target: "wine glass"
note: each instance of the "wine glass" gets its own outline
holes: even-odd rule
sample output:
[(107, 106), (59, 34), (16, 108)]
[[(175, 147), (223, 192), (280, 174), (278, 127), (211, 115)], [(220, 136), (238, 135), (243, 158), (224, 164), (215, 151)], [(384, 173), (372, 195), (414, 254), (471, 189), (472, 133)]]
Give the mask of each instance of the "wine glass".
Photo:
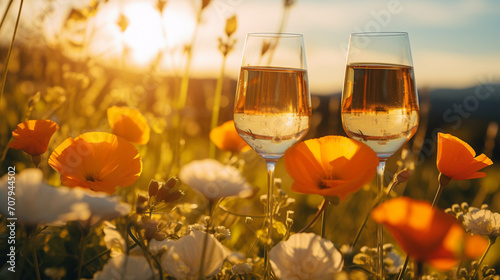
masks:
[[(419, 110), (418, 99), (414, 76), (412, 59), (408, 34), (404, 32), (386, 32), (368, 33), (352, 33), (350, 38), (342, 96), (341, 115), (343, 127), (348, 136), (366, 144), (375, 151), (379, 159), (377, 182), (378, 196), (382, 194), (384, 186), (383, 177), (386, 160), (411, 138), (417, 130), (419, 121)], [(378, 256), (377, 273), (383, 278), (383, 243), (382, 226), (377, 224), (377, 240)]]
[(266, 221), (268, 225), (268, 245), (265, 249), (265, 274), (269, 275), (270, 270), (268, 256), (268, 251), (271, 245), (274, 181), (274, 173), (276, 162), (283, 156), (287, 149), (304, 137), (309, 130), (311, 114), (311, 100), (309, 91), (303, 38), (302, 34), (278, 33), (249, 33), (246, 37), (234, 106), (234, 121), (236, 129), (241, 137), (267, 162), (268, 186), (266, 212)]

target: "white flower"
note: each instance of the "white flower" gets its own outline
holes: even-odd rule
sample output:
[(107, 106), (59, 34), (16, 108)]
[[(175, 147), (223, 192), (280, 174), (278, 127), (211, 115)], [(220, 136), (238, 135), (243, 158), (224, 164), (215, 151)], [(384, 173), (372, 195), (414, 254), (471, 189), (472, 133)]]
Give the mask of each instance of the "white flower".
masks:
[(300, 233), (292, 235), (287, 241), (281, 242), (271, 249), (269, 254), (272, 267), (277, 277), (282, 280), (308, 280), (312, 279), (321, 280), (332, 279), (334, 275), (342, 270), (343, 262), (341, 253), (335, 248), (332, 242), (328, 241), (313, 233)]
[(236, 274), (242, 275), (247, 274), (252, 272), (252, 266), (248, 263), (240, 263), (233, 265), (232, 270), (232, 271), (235, 275)]
[(214, 159), (201, 160), (193, 161), (182, 168), (179, 173), (179, 177), (181, 181), (193, 189), (203, 194), (208, 200), (216, 200), (225, 197), (238, 196), (243, 197), (251, 194), (251, 187), (246, 180), (241, 174), (239, 170), (232, 166), (225, 165)]
[(102, 221), (107, 220), (126, 215), (130, 213), (131, 209), (130, 205), (125, 203), (120, 202), (120, 197), (116, 196), (110, 196), (104, 193), (89, 191), (85, 189), (81, 188), (73, 188), (69, 191), (80, 193), (81, 197), (81, 203), (86, 204), (91, 214), (88, 223), (91, 227), (92, 226)]
[[(177, 240), (166, 242), (167, 251), (162, 255), (161, 264), (164, 270), (171, 276), (177, 279), (198, 279), (199, 268), (204, 240), (207, 233), (199, 231), (193, 231), (188, 235), (184, 236)], [(226, 251), (224, 248), (213, 236), (209, 235), (207, 241), (207, 248), (204, 262), (203, 277), (207, 277), (212, 276), (218, 273), (227, 255)]]
[(479, 209), (474, 207), (470, 207), (468, 212), (463, 216), (464, 220), (464, 224), (468, 231), (469, 231), (473, 234), (476, 234), (484, 236), (495, 237), (500, 236), (500, 213), (494, 213), (487, 209)]
[(109, 259), (109, 260), (103, 268), (102, 271), (96, 272), (94, 275), (93, 280), (102, 280), (135, 279), (140, 279), (147, 280), (153, 278), (154, 274), (150, 266), (144, 256), (128, 256), (125, 254), (121, 254), (117, 256)]
[(125, 252), (126, 252), (126, 243), (124, 239), (121, 234), (117, 231), (115, 226), (109, 222), (105, 220), (103, 229), (104, 237), (104, 241), (106, 245), (107, 248), (110, 249), (110, 256), (112, 257), (116, 257), (120, 255)]
[(14, 184), (10, 184), (8, 178), (8, 174), (4, 176), (0, 179), (0, 201), (8, 202), (9, 197), (15, 198), (15, 206), (13, 211), (7, 207), (0, 207), (0, 213), (6, 217), (15, 217), (19, 223), (29, 226), (35, 226), (41, 224), (46, 224), (61, 225), (68, 221), (82, 221), (89, 225), (93, 225), (103, 219), (113, 218), (117, 216), (128, 214), (130, 211), (130, 206), (119, 202), (117, 198), (113, 198), (103, 194), (99, 194), (76, 188), (58, 187), (54, 187), (44, 183), (42, 171), (35, 168), (26, 169), (15, 175), (15, 179)]

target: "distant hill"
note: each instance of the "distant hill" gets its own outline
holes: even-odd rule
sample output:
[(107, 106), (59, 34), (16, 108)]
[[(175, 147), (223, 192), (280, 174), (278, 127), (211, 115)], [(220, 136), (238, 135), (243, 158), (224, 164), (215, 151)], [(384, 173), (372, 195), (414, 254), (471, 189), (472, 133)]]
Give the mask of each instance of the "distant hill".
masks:
[[(473, 146), (479, 154), (483, 150), (486, 132), (490, 123), (495, 122), (500, 125), (500, 84), (482, 84), (477, 86), (463, 89), (450, 89), (442, 88), (430, 90), (426, 89), (419, 89), (419, 94), (421, 113), (421, 127), (426, 128), (426, 134), (425, 138), (433, 139), (438, 131), (443, 131), (459, 137)], [(340, 118), (340, 105), (341, 93), (337, 92), (329, 95), (313, 95), (313, 103), (320, 103), (314, 110), (322, 115), (318, 127), (314, 132), (314, 137), (320, 137), (326, 135), (345, 135), (342, 126)], [(498, 133), (495, 139), (495, 148), (493, 151), (493, 158), (500, 158), (500, 133)]]

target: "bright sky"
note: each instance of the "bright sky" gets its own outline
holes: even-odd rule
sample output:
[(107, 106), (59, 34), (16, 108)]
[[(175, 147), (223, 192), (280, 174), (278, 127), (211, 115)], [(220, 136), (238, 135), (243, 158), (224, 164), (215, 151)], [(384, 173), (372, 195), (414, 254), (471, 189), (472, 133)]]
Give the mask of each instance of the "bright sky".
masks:
[[(292, 9), (285, 31), (304, 34), (311, 92), (325, 94), (341, 91), (344, 76), (345, 58), (350, 33), (368, 31), (405, 31), (409, 33), (417, 82), (418, 86), (462, 88), (475, 85), (482, 82), (500, 83), (500, 0), (442, 0), (438, 1), (424, 0), (360, 0), (356, 1), (314, 0), (297, 0)], [(160, 47), (168, 49), (163, 66), (167, 71), (181, 66), (180, 43), (189, 39), (193, 29), (194, 14), (191, 4), (202, 1), (168, 0), (163, 20), (154, 9), (155, 0), (110, 0), (99, 12), (94, 24), (98, 27), (96, 35), (102, 45), (94, 46), (97, 52), (105, 53), (105, 57), (118, 56), (122, 51), (123, 42), (132, 48), (134, 61), (140, 64), (152, 59)], [(237, 78), (246, 32), (276, 32), (282, 15), (283, 0), (213, 0), (203, 16), (203, 23), (197, 37), (192, 68), (194, 76), (215, 77), (220, 69), (222, 58), (217, 49), (217, 38), (223, 35), (226, 18), (236, 13), (238, 20), (238, 29), (234, 36), (237, 40), (235, 50), (229, 55), (226, 75)], [(88, 0), (52, 0), (56, 3), (54, 16), (49, 17), (52, 27), (47, 36), (53, 38), (55, 27), (64, 17), (64, 8), (68, 5), (84, 6)], [(46, 1), (26, 0), (22, 18), (29, 21), (40, 4), (34, 4)], [(123, 36), (115, 23), (121, 11), (130, 19), (129, 29)], [(166, 42), (161, 27), (162, 22), (165, 26)], [(5, 40), (6, 34), (2, 29), (0, 36)], [(0, 5), (0, 12), (4, 10), (5, 3)], [(18, 0), (12, 6), (17, 10)]]

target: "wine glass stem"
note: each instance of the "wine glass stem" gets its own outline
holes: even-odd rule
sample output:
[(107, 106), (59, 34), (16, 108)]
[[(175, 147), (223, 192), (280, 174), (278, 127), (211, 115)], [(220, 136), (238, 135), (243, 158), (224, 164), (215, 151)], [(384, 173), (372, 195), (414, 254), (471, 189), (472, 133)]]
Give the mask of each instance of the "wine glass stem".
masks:
[(273, 216), (274, 196), (273, 198), (274, 190), (274, 173), (276, 164), (276, 160), (266, 160), (268, 177), (267, 205), (266, 206), (266, 220), (268, 227), (267, 238), (267, 242), (265, 246), (264, 255), (264, 275), (265, 275), (264, 279), (271, 279), (271, 269), (269, 256), (269, 252), (272, 245)]
[[(377, 262), (377, 271), (378, 279), (384, 279), (383, 250), (383, 241), (384, 243), (383, 234), (383, 228), (382, 224), (377, 223), (376, 226), (377, 250), (378, 255)], [(377, 200), (383, 194), (384, 190), (384, 173), (386, 161), (384, 160), (379, 160), (379, 164), (377, 168)]]

